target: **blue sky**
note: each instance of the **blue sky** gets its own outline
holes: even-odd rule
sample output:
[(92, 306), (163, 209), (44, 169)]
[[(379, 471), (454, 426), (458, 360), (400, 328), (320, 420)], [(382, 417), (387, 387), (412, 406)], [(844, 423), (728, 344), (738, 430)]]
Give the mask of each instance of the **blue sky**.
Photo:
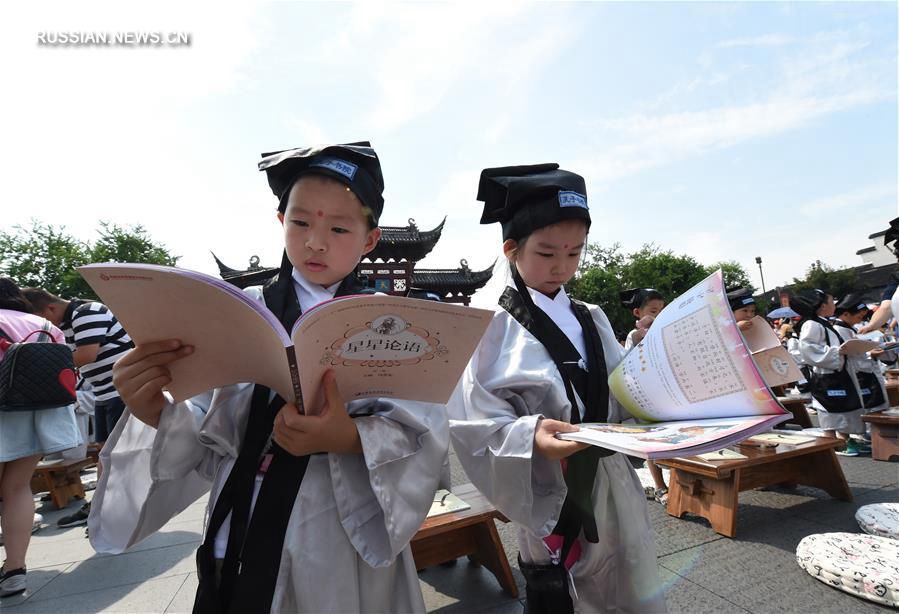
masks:
[[(466, 257), (473, 268), (487, 267), (499, 252), (499, 228), (478, 226), (477, 176), (484, 166), (555, 161), (586, 177), (593, 218), (591, 240), (635, 250), (646, 241), (708, 262), (738, 260), (758, 280), (754, 257), (763, 256), (768, 288), (802, 274), (815, 258), (837, 267), (862, 264), (856, 252), (897, 213), (897, 5), (893, 3), (746, 3), (413, 4), (215, 3), (125, 5), (75, 3), (4, 8), (0, 53), (10, 62), (0, 106), (4, 145), (0, 150), (0, 185), (6, 226), (33, 218), (64, 225), (80, 238), (91, 239), (99, 219), (145, 226), (190, 268), (215, 272), (209, 249), (233, 267), (244, 265), (253, 253), (275, 264), (281, 249), (273, 199), (255, 166), (259, 152), (317, 143), (370, 139), (381, 155), (387, 187), (384, 223), (399, 226), (412, 216), (423, 229), (449, 216), (443, 239), (423, 266), (449, 267)], [(130, 48), (38, 47), (37, 33), (60, 32), (187, 31), (193, 36), (191, 47)]]

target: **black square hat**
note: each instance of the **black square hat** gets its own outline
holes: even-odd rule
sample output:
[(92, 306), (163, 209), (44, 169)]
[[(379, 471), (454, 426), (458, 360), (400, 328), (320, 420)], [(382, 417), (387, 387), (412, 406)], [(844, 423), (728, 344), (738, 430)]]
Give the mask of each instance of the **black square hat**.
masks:
[(845, 296), (836, 304), (835, 311), (836, 315), (846, 312), (856, 314), (862, 311), (869, 310), (867, 304), (863, 299), (863, 294), (859, 292), (854, 292)]
[(384, 182), (378, 157), (368, 140), (346, 144), (324, 145), (264, 153), (258, 165), (259, 170), (265, 171), (272, 191), (279, 199), (279, 211), (284, 213), (291, 188), (299, 178), (307, 174), (317, 174), (332, 178), (346, 185), (372, 213), (373, 220), (376, 225), (383, 211), (384, 201), (383, 196)]
[(484, 224), (500, 222), (504, 239), (520, 240), (536, 230), (564, 220), (583, 219), (589, 227), (591, 221), (587, 201), (585, 180), (580, 175), (560, 169), (557, 163), (489, 168), (481, 172), (477, 200), (484, 202), (484, 208), (480, 222)]
[(732, 310), (736, 310), (756, 303), (749, 288), (741, 287), (733, 289), (729, 289), (727, 292), (727, 299)]
[(619, 296), (622, 306), (628, 309), (641, 308), (651, 300), (664, 300), (662, 294), (653, 288), (632, 288), (619, 292)]

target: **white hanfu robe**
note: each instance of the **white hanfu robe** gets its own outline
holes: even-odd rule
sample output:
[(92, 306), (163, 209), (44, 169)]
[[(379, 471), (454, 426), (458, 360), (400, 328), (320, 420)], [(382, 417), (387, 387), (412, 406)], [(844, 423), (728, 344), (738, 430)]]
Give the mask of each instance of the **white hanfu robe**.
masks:
[[(449, 434), (445, 408), (439, 405), (374, 398), (348, 403), (362, 442), (363, 454), (319, 454), (311, 457), (287, 526), (271, 612), (425, 612), (424, 604), (409, 542), (420, 527), (432, 502), (448, 447)], [(222, 388), (178, 404), (166, 404), (157, 430), (142, 423), (125, 411), (102, 451), (103, 474), (98, 485), (88, 523), (91, 543), (98, 552), (118, 553), (146, 538), (212, 488), (206, 522), (238, 456), (251, 402), (253, 385), (241, 384)]]
[[(827, 374), (841, 370), (845, 362), (847, 370), (850, 374), (854, 386), (859, 389), (854, 375), (857, 365), (851, 360), (839, 353), (840, 344), (852, 337), (852, 332), (847, 330), (845, 336), (839, 333), (842, 327), (833, 327), (839, 332), (836, 336), (815, 320), (807, 320), (802, 324), (799, 341), (799, 349), (803, 363), (811, 367), (814, 374)], [(819, 427), (825, 430), (832, 430), (847, 434), (861, 434), (865, 432), (864, 422), (860, 419), (865, 411), (862, 407), (851, 411), (838, 413), (829, 412), (813, 397), (811, 405), (818, 413)]]
[[(879, 359), (875, 359), (867, 354), (853, 355), (847, 356), (848, 364), (848, 369), (859, 386), (857, 378), (857, 373), (869, 373), (874, 375), (881, 388), (883, 402), (879, 405), (865, 408), (863, 413), (869, 413), (875, 411), (880, 411), (889, 408), (889, 404), (885, 385), (879, 364)], [(857, 337), (854, 330), (838, 325), (834, 326), (841, 338), (841, 343)], [(886, 361), (891, 362), (895, 359), (895, 351), (889, 351), (881, 354), (881, 358)]]
[[(534, 433), (540, 417), (569, 421), (572, 410), (559, 372), (544, 346), (506, 311), (498, 310), (449, 405), (451, 438), (459, 459), (473, 483), (502, 512), (518, 526), (520, 554), (525, 562), (547, 564), (552, 559), (542, 539), (550, 534), (557, 523), (567, 491), (560, 462), (547, 459), (534, 451)], [(600, 459), (592, 496), (600, 543), (592, 544), (580, 537), (582, 555), (570, 570), (574, 585), (570, 591), (576, 612), (664, 613), (665, 601), (658, 575), (655, 545), (643, 488), (627, 457), (617, 453)], [(584, 357), (584, 337), (563, 289), (552, 299), (531, 290), (536, 306), (546, 311)], [(608, 373), (619, 363), (623, 351), (606, 316), (598, 307), (590, 306), (590, 312), (601, 337)], [(629, 417), (614, 398), (610, 397), (608, 421), (616, 422)]]

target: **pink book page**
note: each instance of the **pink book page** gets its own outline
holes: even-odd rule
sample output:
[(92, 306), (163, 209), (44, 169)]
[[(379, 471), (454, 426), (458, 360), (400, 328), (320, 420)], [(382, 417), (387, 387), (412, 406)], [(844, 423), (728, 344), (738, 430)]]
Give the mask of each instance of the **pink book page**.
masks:
[(177, 402), (214, 388), (241, 382), (260, 383), (276, 391), (284, 398), (293, 400), (294, 396), (285, 349), (291, 342), (280, 323), (263, 304), (223, 280), (191, 271), (167, 267), (137, 264), (94, 264), (78, 268), (80, 272), (121, 323), (137, 345), (174, 338), (195, 347), (195, 353), (171, 364), (172, 381), (167, 389)]
[(296, 325), (292, 334), (299, 362), (304, 401), (308, 412), (315, 413), (323, 402), (319, 384), (326, 369), (335, 369), (339, 390), (347, 401), (370, 397), (388, 397), (445, 404), (448, 400), (493, 316), (492, 311), (430, 301), (380, 295), (366, 295), (327, 302), (307, 312)]

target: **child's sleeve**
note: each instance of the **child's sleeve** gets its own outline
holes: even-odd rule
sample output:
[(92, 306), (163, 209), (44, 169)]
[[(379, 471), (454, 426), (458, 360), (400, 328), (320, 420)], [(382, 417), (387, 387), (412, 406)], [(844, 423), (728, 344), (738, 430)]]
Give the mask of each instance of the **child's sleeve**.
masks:
[(373, 567), (390, 565), (408, 544), (423, 522), (433, 500), (448, 449), (449, 434), (445, 408), (441, 405), (386, 399), (370, 399), (348, 403), (348, 410), (353, 417), (360, 436), (363, 454), (329, 454), (330, 473), (340, 521), (351, 543), (362, 558)]
[(215, 390), (177, 404), (168, 404), (164, 407), (158, 428), (150, 427), (132, 416), (126, 409), (103, 448), (100, 456), (103, 469), (92, 504), (88, 523), (91, 545), (99, 552), (119, 553), (149, 536), (209, 490), (217, 466), (224, 455), (236, 457), (242, 428), (248, 412), (253, 386), (237, 385)]
[(817, 322), (807, 321), (801, 328), (799, 343), (799, 349), (803, 362), (808, 365), (835, 371), (842, 369), (844, 362), (844, 358), (839, 352), (839, 347), (841, 340), (838, 335), (833, 340), (833, 333), (829, 337), (838, 345), (829, 345), (824, 327)]
[(541, 345), (511, 318), (500, 312), (495, 317), (467, 369), (448, 406), (452, 442), (460, 462), (474, 485), (507, 517), (538, 535), (548, 535), (556, 525), (567, 491), (559, 462), (549, 460), (535, 452), (533, 445), (536, 427), (544, 412), (549, 417), (556, 418), (567, 413), (569, 404), (556, 368)]

